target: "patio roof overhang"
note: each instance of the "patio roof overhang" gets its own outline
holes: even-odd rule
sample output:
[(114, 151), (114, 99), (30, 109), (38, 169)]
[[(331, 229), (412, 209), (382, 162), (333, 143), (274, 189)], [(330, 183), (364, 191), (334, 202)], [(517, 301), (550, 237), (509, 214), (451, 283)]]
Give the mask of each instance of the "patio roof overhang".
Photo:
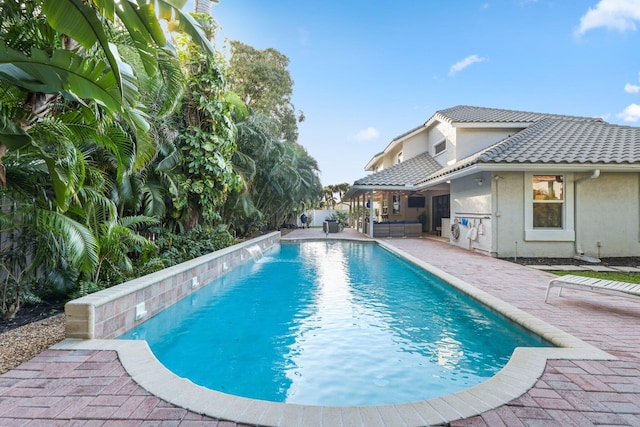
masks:
[(353, 185), (342, 198), (349, 201), (365, 193), (376, 192), (416, 192), (416, 184), (442, 168), (442, 166), (430, 156), (428, 152), (424, 152), (412, 158), (367, 176), (355, 181)]
[(350, 200), (355, 199), (359, 197), (364, 194), (368, 194), (371, 192), (413, 192), (417, 191), (413, 184), (408, 184), (403, 186), (397, 185), (355, 185), (350, 188), (345, 194), (343, 198), (346, 200)]

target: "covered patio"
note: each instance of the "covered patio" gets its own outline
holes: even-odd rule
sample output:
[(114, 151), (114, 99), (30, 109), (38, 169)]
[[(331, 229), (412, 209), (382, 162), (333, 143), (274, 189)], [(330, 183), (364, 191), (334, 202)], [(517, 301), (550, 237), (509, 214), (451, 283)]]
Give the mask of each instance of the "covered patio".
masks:
[(356, 181), (343, 198), (350, 205), (350, 226), (370, 237), (418, 237), (423, 233), (440, 234), (446, 226), (449, 215), (449, 184), (445, 182), (426, 186), (420, 183), (428, 176), (442, 168), (427, 152), (410, 159), (369, 175)]

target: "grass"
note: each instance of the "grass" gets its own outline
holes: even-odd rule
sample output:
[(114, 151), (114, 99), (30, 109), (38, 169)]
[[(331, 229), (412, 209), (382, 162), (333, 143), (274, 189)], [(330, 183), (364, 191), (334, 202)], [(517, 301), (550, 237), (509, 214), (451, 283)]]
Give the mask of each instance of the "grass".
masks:
[(603, 272), (581, 271), (551, 271), (549, 272), (560, 276), (569, 274), (579, 276), (583, 276), (590, 277), (607, 280), (626, 282), (631, 283), (640, 284), (640, 273), (614, 272)]

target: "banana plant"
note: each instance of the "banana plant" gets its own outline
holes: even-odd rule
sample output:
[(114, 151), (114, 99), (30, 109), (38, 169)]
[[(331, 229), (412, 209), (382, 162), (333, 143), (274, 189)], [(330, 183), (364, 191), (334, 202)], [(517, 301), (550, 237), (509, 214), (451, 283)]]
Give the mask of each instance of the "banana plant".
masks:
[[(122, 59), (115, 44), (110, 39), (109, 24), (124, 29), (133, 41), (134, 47), (148, 75), (154, 76), (158, 69), (158, 57), (160, 51), (175, 53), (175, 49), (168, 43), (161, 25), (161, 20), (178, 22), (174, 26), (187, 34), (210, 55), (215, 52), (206, 36), (194, 18), (181, 11), (187, 0), (36, 0), (26, 3), (15, 0), (2, 0), (0, 4), (0, 14), (5, 22), (0, 28), (0, 81), (33, 94), (58, 95), (83, 103), (87, 100), (92, 100), (121, 117), (136, 131), (137, 136), (143, 139), (149, 128), (143, 106), (139, 103), (138, 80), (130, 65)], [(32, 18), (39, 13), (45, 21), (39, 24), (53, 29), (64, 41), (61, 46), (31, 46), (12, 29), (11, 22), (26, 20), (40, 21)], [(21, 123), (11, 123), (12, 119), (0, 114), (0, 157), (5, 149), (15, 149), (31, 142), (28, 127)], [(35, 30), (40, 34), (48, 34), (46, 29)]]

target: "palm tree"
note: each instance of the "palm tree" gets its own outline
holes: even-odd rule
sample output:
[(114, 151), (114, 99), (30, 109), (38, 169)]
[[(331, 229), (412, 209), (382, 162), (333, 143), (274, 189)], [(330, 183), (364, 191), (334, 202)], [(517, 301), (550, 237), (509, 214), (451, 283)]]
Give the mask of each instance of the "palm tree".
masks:
[(291, 214), (299, 212), (305, 206), (313, 205), (322, 196), (322, 189), (318, 175), (319, 170), (317, 163), (301, 146), (281, 140), (280, 143), (262, 159), (257, 168), (258, 172), (256, 183), (252, 191), (255, 205), (268, 218), (271, 227), (276, 227)]
[(328, 185), (323, 188), (323, 196), (325, 200), (326, 205), (330, 205), (333, 208), (335, 208), (336, 202), (335, 196), (336, 188), (334, 185)]
[(339, 193), (339, 202), (342, 202), (342, 200), (344, 193), (348, 191), (351, 186), (351, 185), (345, 182), (345, 183), (338, 184), (334, 186), (335, 190)]
[(116, 114), (128, 124), (141, 141), (145, 141), (148, 123), (138, 104), (139, 96), (137, 79), (132, 67), (125, 62), (112, 42), (106, 21), (126, 32), (147, 74), (155, 75), (158, 69), (159, 52), (170, 50), (159, 20), (177, 18), (180, 28), (191, 36), (203, 49), (213, 55), (214, 50), (194, 19), (181, 11), (177, 0), (143, 0), (137, 5), (130, 1), (95, 0), (90, 4), (81, 0), (37, 0), (26, 2), (15, 0), (0, 0), (0, 16), (4, 17), (0, 30), (0, 79), (2, 92), (12, 86), (25, 91), (24, 110), (30, 112), (30, 120), (0, 111), (0, 161), (7, 150), (20, 148), (31, 142), (32, 138), (28, 132), (33, 121), (52, 111), (51, 103), (61, 96), (80, 102), (93, 100), (106, 108), (105, 113)]
[[(167, 84), (162, 90), (173, 98), (173, 107), (167, 102), (158, 111), (171, 111), (180, 98), (181, 87), (175, 87), (175, 76), (166, 65), (170, 48), (159, 20), (177, 18), (182, 29), (191, 35), (194, 41), (212, 54), (214, 50), (193, 19), (179, 10), (180, 0), (141, 0), (137, 2), (109, 0), (35, 0), (27, 2), (16, 0), (0, 0), (0, 159), (1, 241), (0, 251), (4, 260), (11, 261), (0, 275), (6, 289), (14, 289), (15, 303), (8, 304), (7, 313), (18, 308), (20, 299), (47, 268), (24, 268), (28, 265), (51, 267), (53, 271), (63, 272), (63, 265), (72, 266), (80, 280), (96, 278), (92, 273), (101, 262), (98, 254), (110, 253), (99, 244), (101, 225), (119, 223), (115, 206), (106, 196), (113, 189), (131, 188), (138, 194), (152, 194), (153, 187), (146, 180), (145, 167), (156, 153), (150, 133), (148, 110), (141, 102), (140, 84), (160, 75)], [(148, 206), (160, 199), (152, 195), (144, 198)], [(45, 258), (39, 256), (41, 247), (50, 250)], [(171, 158), (171, 150), (166, 150), (166, 157)], [(121, 56), (120, 51), (134, 53)]]

